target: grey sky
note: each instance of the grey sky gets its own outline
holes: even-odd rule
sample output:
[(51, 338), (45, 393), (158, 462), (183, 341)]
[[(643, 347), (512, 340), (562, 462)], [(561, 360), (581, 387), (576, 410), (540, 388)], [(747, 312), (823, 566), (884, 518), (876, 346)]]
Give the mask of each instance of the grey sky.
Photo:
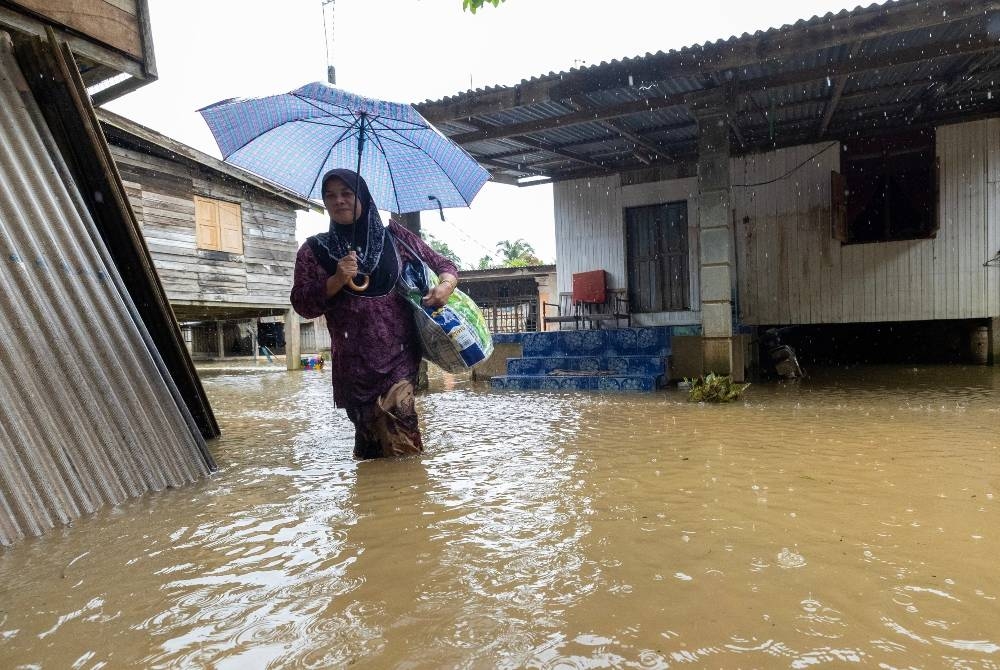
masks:
[[(671, 0), (509, 0), (499, 8), (486, 7), (474, 16), (461, 10), (461, 0), (336, 0), (333, 55), (339, 86), (357, 93), (402, 102), (421, 102), (476, 88), (513, 83), (540, 74), (704, 42), (777, 26), (846, 7), (841, 0), (772, 1), (761, 3), (715, 0), (682, 3)], [(149, 0), (153, 34), (160, 80), (112, 104), (108, 108), (217, 157), (217, 147), (195, 109), (221, 99), (278, 93), (327, 77), (322, 0)], [(502, 239), (525, 238), (547, 262), (555, 258), (551, 188), (547, 186), (522, 188), (488, 183), (470, 208), (448, 210), (445, 224), (431, 211), (421, 215), (425, 231), (448, 242), (468, 264), (474, 262)], [(322, 216), (300, 219), (300, 238), (325, 226)]]

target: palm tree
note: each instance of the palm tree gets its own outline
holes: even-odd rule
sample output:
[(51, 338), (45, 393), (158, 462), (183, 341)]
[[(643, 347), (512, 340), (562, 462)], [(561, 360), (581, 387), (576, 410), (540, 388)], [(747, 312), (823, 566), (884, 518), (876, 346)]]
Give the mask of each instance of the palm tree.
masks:
[(535, 251), (532, 246), (522, 238), (520, 238), (513, 242), (506, 240), (498, 242), (496, 247), (498, 255), (501, 257), (503, 266), (510, 267), (520, 267), (532, 265), (541, 265), (542, 261), (535, 255)]

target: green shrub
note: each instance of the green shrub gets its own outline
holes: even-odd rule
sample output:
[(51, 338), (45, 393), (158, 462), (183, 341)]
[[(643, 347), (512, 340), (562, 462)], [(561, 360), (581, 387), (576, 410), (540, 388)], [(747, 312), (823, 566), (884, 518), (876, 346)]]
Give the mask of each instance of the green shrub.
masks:
[(708, 375), (691, 380), (685, 379), (690, 385), (689, 400), (693, 402), (730, 402), (738, 399), (750, 385), (749, 383), (742, 384), (734, 383), (732, 377), (710, 373)]

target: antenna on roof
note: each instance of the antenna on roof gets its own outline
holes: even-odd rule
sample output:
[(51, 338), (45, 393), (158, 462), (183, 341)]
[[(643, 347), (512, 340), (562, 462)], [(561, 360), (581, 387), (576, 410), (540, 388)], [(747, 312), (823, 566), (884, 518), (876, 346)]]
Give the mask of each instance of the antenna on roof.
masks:
[(336, 76), (335, 67), (333, 63), (334, 20), (334, 10), (335, 0), (321, 0), (322, 4), (324, 25), (324, 34), (326, 51), (327, 71), (327, 81), (332, 85), (336, 85)]

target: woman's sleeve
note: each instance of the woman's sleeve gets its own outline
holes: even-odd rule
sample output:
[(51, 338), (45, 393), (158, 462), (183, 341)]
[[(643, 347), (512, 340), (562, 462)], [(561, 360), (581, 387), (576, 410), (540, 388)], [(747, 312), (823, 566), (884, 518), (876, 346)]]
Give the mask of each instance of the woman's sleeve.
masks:
[(318, 317), (326, 311), (327, 304), (326, 283), (329, 276), (316, 259), (308, 244), (303, 244), (297, 253), (294, 271), (294, 279), (290, 299), (293, 309), (301, 316), (309, 319)]
[[(458, 268), (452, 261), (435, 251), (418, 236), (394, 221), (390, 221), (390, 225), (392, 233), (409, 245), (434, 272), (439, 275), (447, 273), (458, 278)], [(403, 248), (400, 253), (407, 253)]]

